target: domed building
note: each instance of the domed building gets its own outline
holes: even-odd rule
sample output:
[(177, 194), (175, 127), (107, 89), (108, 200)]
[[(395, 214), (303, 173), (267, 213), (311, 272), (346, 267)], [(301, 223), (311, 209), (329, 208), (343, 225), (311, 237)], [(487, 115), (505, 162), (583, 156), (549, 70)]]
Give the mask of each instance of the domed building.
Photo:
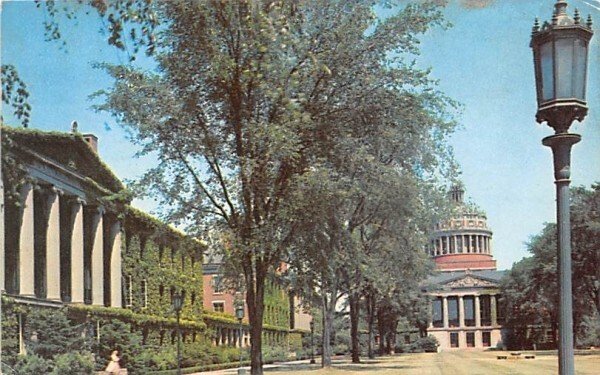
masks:
[(436, 266), (436, 274), (428, 279), (426, 290), (432, 301), (432, 316), (427, 333), (435, 336), (440, 344), (440, 350), (451, 350), (467, 348), (485, 348), (502, 346), (501, 330), (504, 318), (499, 307), (499, 284), (505, 272), (496, 270), (496, 263), (492, 254), (492, 230), (488, 227), (486, 214), (475, 205), (464, 201), (464, 189), (460, 186), (454, 186), (449, 193), (449, 198), (455, 206), (455, 214), (448, 220), (436, 224), (432, 233), (428, 251)]
[(441, 271), (472, 270), (496, 270), (496, 262), (493, 258), (491, 246), (492, 232), (488, 227), (486, 214), (473, 204), (465, 204), (464, 199), (464, 190), (459, 185), (450, 190), (449, 197), (457, 207), (455, 216), (447, 221), (436, 224), (429, 249), (430, 256), (435, 260), (436, 268)]

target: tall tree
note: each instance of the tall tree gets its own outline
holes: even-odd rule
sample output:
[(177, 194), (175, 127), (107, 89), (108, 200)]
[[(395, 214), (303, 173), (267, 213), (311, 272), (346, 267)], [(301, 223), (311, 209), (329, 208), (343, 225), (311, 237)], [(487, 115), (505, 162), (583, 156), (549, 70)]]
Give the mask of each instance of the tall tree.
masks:
[[(356, 186), (351, 167), (344, 167), (356, 152), (359, 167), (389, 155), (388, 169), (395, 168), (401, 174), (429, 178), (449, 166), (445, 137), (454, 127), (446, 109), (454, 104), (435, 90), (427, 72), (416, 69), (410, 55), (418, 52), (418, 34), (443, 21), (437, 0), (401, 6), (393, 1), (380, 2), (394, 8), (391, 16), (379, 20), (373, 10), (380, 1), (343, 1), (311, 0), (302, 2), (263, 0), (250, 1), (158, 2), (141, 1), (89, 2), (110, 24), (109, 44), (125, 50), (128, 42), (155, 55), (159, 67), (154, 71), (143, 71), (127, 66), (104, 66), (117, 81), (112, 89), (97, 94), (107, 98), (97, 109), (111, 112), (143, 146), (143, 153), (157, 153), (160, 162), (139, 182), (162, 203), (168, 218), (189, 225), (189, 232), (200, 234), (207, 228), (216, 228), (226, 236), (228, 253), (244, 274), (252, 343), (251, 355), (253, 375), (262, 373), (261, 341), (265, 276), (277, 267), (300, 230), (309, 226), (302, 222), (306, 217), (292, 217), (296, 189), (302, 189), (303, 177), (312, 168), (327, 170), (326, 177), (341, 176), (340, 181)], [(346, 221), (352, 219), (351, 213), (362, 205), (359, 194), (352, 204), (322, 214), (332, 250), (342, 255), (352, 241)], [(50, 36), (61, 35), (54, 22), (47, 26)], [(58, 10), (49, 2), (45, 9), (52, 14)], [(335, 191), (344, 190), (335, 178)], [(383, 153), (375, 152), (384, 139)]]
[[(515, 265), (503, 282), (502, 287), (508, 319), (507, 326), (512, 328), (514, 345), (519, 346), (531, 345), (535, 339), (531, 334), (531, 327), (542, 325), (551, 327), (553, 332), (553, 342), (556, 342), (556, 333), (558, 314), (557, 253), (556, 225), (551, 223), (546, 225), (540, 234), (532, 237), (528, 244), (528, 250), (532, 256), (523, 260)], [(572, 189), (571, 216), (572, 214), (571, 229), (573, 245), (572, 260), (573, 274), (578, 276), (573, 278), (574, 330), (579, 331), (578, 340), (587, 334), (582, 327), (582, 323), (589, 320), (600, 321), (599, 299), (600, 295), (599, 275), (600, 261), (600, 184), (594, 184), (591, 189), (580, 187)]]

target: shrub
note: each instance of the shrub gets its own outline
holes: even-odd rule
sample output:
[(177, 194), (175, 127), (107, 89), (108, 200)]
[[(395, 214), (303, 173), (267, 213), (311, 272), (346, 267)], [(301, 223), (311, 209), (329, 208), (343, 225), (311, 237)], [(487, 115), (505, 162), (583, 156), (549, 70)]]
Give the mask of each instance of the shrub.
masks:
[(262, 348), (263, 361), (266, 363), (271, 363), (277, 361), (284, 361), (288, 359), (288, 352), (284, 347), (280, 346), (266, 346)]
[(55, 357), (54, 362), (55, 367), (51, 373), (53, 375), (75, 375), (90, 374), (93, 372), (94, 366), (91, 353), (79, 353), (76, 352), (72, 353), (68, 353), (59, 355)]
[(85, 350), (87, 347), (84, 337), (82, 337), (80, 328), (72, 323), (68, 318), (63, 310), (38, 308), (40, 309), (33, 309), (27, 316), (27, 323), (25, 337), (29, 339), (28, 348), (32, 353), (48, 360), (59, 354), (64, 354), (76, 351)]
[(410, 351), (414, 353), (423, 352), (436, 352), (439, 345), (439, 343), (435, 337), (429, 334), (428, 336), (420, 338), (414, 342), (410, 346)]
[(47, 374), (51, 372), (52, 366), (52, 361), (49, 360), (35, 354), (19, 357), (14, 367), (17, 374), (32, 375)]

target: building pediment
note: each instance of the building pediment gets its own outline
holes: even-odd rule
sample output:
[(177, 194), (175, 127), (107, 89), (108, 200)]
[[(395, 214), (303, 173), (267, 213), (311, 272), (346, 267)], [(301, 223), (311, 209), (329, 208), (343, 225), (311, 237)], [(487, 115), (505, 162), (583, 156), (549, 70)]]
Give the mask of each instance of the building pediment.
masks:
[(444, 287), (453, 288), (460, 288), (483, 287), (496, 287), (499, 285), (494, 282), (470, 275), (466, 275), (460, 278), (448, 281), (447, 283), (443, 284)]

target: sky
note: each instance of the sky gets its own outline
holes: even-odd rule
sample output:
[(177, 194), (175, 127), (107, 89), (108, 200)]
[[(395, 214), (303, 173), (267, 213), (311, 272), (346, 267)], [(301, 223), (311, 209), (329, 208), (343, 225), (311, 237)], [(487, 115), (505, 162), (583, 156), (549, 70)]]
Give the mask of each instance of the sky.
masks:
[[(422, 36), (421, 53), (416, 59), (420, 67), (432, 69), (432, 76), (439, 81), (439, 89), (462, 105), (458, 121), (461, 125), (450, 141), (461, 169), (461, 178), (465, 185), (467, 197), (487, 212), (488, 223), (493, 232), (493, 250), (499, 269), (506, 269), (526, 255), (526, 243), (531, 236), (540, 232), (546, 222), (555, 222), (555, 192), (550, 149), (541, 145), (541, 139), (554, 133), (549, 127), (535, 123), (536, 104), (532, 54), (529, 44), (532, 26), (536, 15), (542, 22), (551, 18), (554, 0), (452, 0), (443, 13), (453, 26), (447, 29), (435, 28)], [(95, 133), (99, 139), (99, 155), (121, 179), (133, 179), (150, 167), (154, 161), (151, 157), (135, 158), (137, 147), (129, 141), (127, 134), (106, 114), (94, 112), (88, 96), (97, 90), (110, 87), (112, 82), (105, 73), (93, 67), (93, 62), (126, 63), (128, 55), (107, 45), (101, 22), (95, 17), (82, 14), (74, 21), (67, 22), (62, 30), (66, 47), (44, 40), (44, 13), (36, 8), (33, 1), (3, 1), (1, 13), (1, 64), (13, 64), (29, 88), (32, 111), (30, 127), (43, 130), (69, 131), (71, 122), (77, 120), (81, 133)], [(582, 135), (582, 141), (573, 147), (571, 177), (573, 186), (589, 186), (600, 179), (600, 35), (595, 35), (591, 42), (587, 93), (590, 112), (582, 124), (575, 123), (570, 130)], [(583, 15), (592, 14), (596, 24), (600, 26), (600, 0), (570, 0), (568, 10), (571, 15), (575, 6)], [(151, 200), (137, 201), (133, 204), (149, 212), (157, 207)], [(2, 107), (5, 123), (17, 125), (8, 108)]]

